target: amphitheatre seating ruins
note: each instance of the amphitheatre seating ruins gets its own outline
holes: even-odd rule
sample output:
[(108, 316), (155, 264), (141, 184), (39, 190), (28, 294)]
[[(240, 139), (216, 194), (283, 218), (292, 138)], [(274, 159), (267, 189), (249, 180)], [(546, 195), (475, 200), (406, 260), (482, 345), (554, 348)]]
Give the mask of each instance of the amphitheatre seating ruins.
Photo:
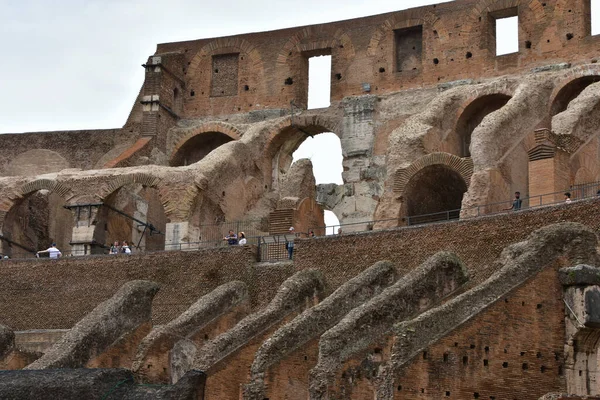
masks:
[[(592, 35), (592, 0), (461, 0), (345, 21), (273, 31), (158, 45), (145, 64), (145, 81), (122, 129), (0, 134), (0, 253), (11, 258), (0, 261), (0, 398), (125, 399), (559, 399), (600, 398), (600, 275), (598, 254), (600, 166), (600, 35)], [(310, 160), (292, 161), (292, 154), (307, 137), (330, 132), (339, 137), (343, 154), (343, 184), (316, 184)], [(331, 55), (331, 104), (328, 108), (308, 109), (308, 59)], [(518, 16), (518, 52), (496, 55), (497, 20)], [(333, 211), (343, 225), (344, 235), (324, 235), (323, 210)], [(247, 232), (248, 246), (228, 246), (222, 239), (229, 229)], [(106, 255), (113, 240), (127, 240), (135, 248), (132, 255)], [(36, 259), (33, 254), (55, 242), (64, 254), (60, 260)], [(293, 260), (287, 260), (284, 246), (290, 225), (297, 231)], [(507, 211), (517, 190), (523, 197), (523, 209)], [(571, 191), (574, 202), (564, 204), (565, 191)], [(305, 237), (314, 228), (317, 238)]]

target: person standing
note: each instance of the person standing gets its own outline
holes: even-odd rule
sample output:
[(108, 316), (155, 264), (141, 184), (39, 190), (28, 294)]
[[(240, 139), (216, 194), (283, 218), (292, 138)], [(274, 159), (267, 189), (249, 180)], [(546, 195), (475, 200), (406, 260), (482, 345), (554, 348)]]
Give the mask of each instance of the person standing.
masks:
[(40, 252), (41, 253), (47, 253), (49, 254), (49, 258), (54, 259), (56, 259), (62, 256), (62, 254), (58, 248), (57, 248), (55, 243), (52, 243), (51, 247), (45, 250), (39, 251), (36, 253), (36, 257), (39, 257)]
[(238, 236), (239, 240), (238, 244), (241, 246), (247, 244), (247, 240), (244, 232), (240, 232)]
[(116, 240), (110, 248), (109, 254), (118, 254), (119, 252), (119, 242), (117, 241)]
[(567, 192), (564, 194), (565, 198), (565, 202), (566, 204), (570, 204), (572, 202), (571, 197), (571, 193), (569, 192)]
[(294, 247), (294, 241), (295, 231), (294, 227), (290, 227), (289, 230), (289, 236), (290, 234), (292, 236), (291, 241), (287, 236), (286, 239), (285, 247), (288, 252), (289, 259), (292, 260)]
[(522, 205), (522, 201), (520, 198), (520, 192), (516, 191), (518, 192), (515, 192), (515, 197), (513, 201), (512, 206), (509, 208), (505, 210), (509, 211), (508, 210), (518, 211), (520, 210)]
[(226, 241), (227, 241), (229, 246), (237, 245), (238, 243), (238, 238), (236, 234), (235, 234), (233, 230), (229, 230), (229, 234), (222, 239)]
[(131, 249), (126, 241), (123, 241), (123, 242), (122, 246), (121, 251), (126, 254), (131, 254)]

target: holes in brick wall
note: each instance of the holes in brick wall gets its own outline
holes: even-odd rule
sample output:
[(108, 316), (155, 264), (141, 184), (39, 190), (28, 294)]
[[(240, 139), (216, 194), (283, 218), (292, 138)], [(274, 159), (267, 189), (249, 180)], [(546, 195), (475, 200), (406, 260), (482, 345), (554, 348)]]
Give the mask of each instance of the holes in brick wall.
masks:
[(509, 352), (507, 350), (505, 347), (504, 350), (503, 350), (505, 354)]
[(542, 308), (542, 304), (537, 304), (536, 307), (538, 310)]
[(581, 378), (582, 374), (582, 370), (579, 370), (578, 373), (578, 374)]
[(521, 352), (520, 354), (521, 356), (525, 356), (526, 353), (525, 352)]
[(433, 30), (433, 35), (435, 39), (438, 39), (439, 37), (438, 31), (437, 30)]
[(558, 352), (554, 352), (554, 358), (557, 362), (560, 358), (560, 354)]
[(190, 91), (190, 96), (193, 97), (195, 96), (195, 91), (193, 90)]
[(425, 393), (425, 389), (423, 388), (421, 388), (420, 391), (421, 393)]
[(472, 58), (473, 54), (471, 52), (467, 52), (466, 54), (466, 58), (468, 59)]
[(400, 384), (397, 388), (397, 391), (402, 391), (402, 387)]
[(529, 367), (527, 363), (523, 363), (522, 366), (522, 370), (528, 370)]
[(204, 340), (208, 340), (209, 338), (208, 334), (204, 334)]
[(542, 353), (540, 352), (538, 352), (537, 351), (536, 356), (538, 359), (541, 358), (542, 358)]
[(434, 64), (437, 65), (439, 64), (439, 60), (438, 58), (434, 58), (433, 61)]
[(385, 72), (385, 68), (381, 67), (379, 69), (379, 73), (384, 73)]
[(463, 365), (467, 365), (468, 363), (468, 356), (463, 356), (462, 361)]
[(450, 391), (446, 391), (445, 394), (446, 397), (449, 397), (450, 395)]
[(249, 91), (249, 86), (248, 85), (244, 85), (244, 91)]
[(508, 368), (508, 362), (503, 362), (502, 367), (504, 368)]
[(490, 346), (485, 346), (484, 351), (486, 352), (484, 353), (489, 353), (490, 348), (488, 347)]
[(532, 45), (532, 42), (531, 41), (527, 41), (525, 42), (525, 46), (527, 49), (531, 49)]
[(336, 73), (335, 76), (337, 80), (341, 80), (342, 78), (342, 74), (340, 73)]
[(459, 342), (455, 342), (454, 345), (456, 347), (458, 347), (459, 344), (457, 343)]
[(484, 359), (483, 362), (484, 367), (488, 367), (489, 366), (489, 362), (488, 359)]
[(443, 356), (443, 360), (444, 362), (448, 362), (449, 357), (448, 353), (444, 353)]
[[(558, 367), (558, 374), (559, 376), (563, 376), (563, 367), (564, 366), (560, 365)], [(545, 373), (545, 368), (543, 365), (541, 371), (543, 373)]]
[(473, 398), (478, 399), (480, 396), (478, 392), (474, 392), (473, 397)]
[(305, 355), (304, 357), (304, 361), (307, 361), (308, 360), (308, 356)]
[(509, 302), (508, 298), (506, 298), (504, 299), (505, 303), (508, 303)]
[(290, 77), (289, 77), (285, 79), (284, 84), (287, 85), (293, 85), (294, 82), (292, 78)]
[(573, 39), (574, 35), (572, 33), (568, 33), (567, 32), (566, 37), (568, 41), (572, 39)]
[(522, 305), (523, 306), (525, 306), (525, 302), (523, 300)]
[(475, 349), (476, 345), (475, 347), (475, 344), (470, 344), (470, 349)]
[(422, 356), (425, 361), (428, 357), (428, 354), (425, 350), (422, 355)]

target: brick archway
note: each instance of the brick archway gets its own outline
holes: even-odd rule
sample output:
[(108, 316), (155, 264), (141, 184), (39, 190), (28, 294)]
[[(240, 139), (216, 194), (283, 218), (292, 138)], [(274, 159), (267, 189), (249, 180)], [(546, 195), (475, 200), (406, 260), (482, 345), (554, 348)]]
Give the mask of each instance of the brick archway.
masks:
[(334, 133), (340, 138), (341, 122), (338, 118), (333, 118), (322, 115), (312, 115), (301, 115), (293, 117), (293, 125), (291, 118), (286, 118), (274, 126), (266, 133), (266, 137), (263, 154), (263, 173), (265, 184), (271, 186), (275, 177), (273, 176), (274, 159), (284, 144), (291, 139), (292, 136), (299, 135), (313, 136), (321, 133), (330, 132)]
[(397, 170), (394, 176), (393, 187), (394, 192), (400, 194), (404, 193), (406, 186), (413, 176), (414, 176), (420, 171), (428, 167), (436, 165), (443, 165), (456, 172), (462, 177), (468, 188), (470, 184), (471, 177), (473, 173), (473, 163), (471, 158), (461, 158), (448, 153), (431, 153), (420, 158), (414, 162), (408, 167)]
[(596, 79), (600, 82), (600, 65), (586, 65), (584, 66), (579, 66), (572, 69), (565, 73), (563, 77), (555, 86), (548, 103), (548, 112), (552, 115), (553, 111), (557, 108), (557, 104), (568, 89), (579, 81), (589, 77), (591, 80)]
[(179, 150), (190, 140), (201, 135), (209, 133), (220, 133), (234, 140), (238, 140), (241, 138), (242, 134), (239, 129), (232, 125), (227, 123), (217, 121), (201, 125), (201, 126), (186, 130), (174, 130), (169, 136), (169, 140), (167, 145), (167, 149), (169, 156), (170, 163), (172, 163)]

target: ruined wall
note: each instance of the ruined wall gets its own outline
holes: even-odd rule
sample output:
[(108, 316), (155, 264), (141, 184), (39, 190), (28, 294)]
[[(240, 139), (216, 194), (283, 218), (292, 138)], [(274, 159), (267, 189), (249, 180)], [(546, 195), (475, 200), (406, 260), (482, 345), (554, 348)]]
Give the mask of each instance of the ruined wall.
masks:
[(35, 175), (58, 171), (68, 168), (93, 169), (99, 160), (107, 153), (119, 144), (133, 143), (138, 133), (132, 129), (93, 130), (56, 132), (47, 132), (16, 134), (8, 134), (0, 135), (0, 146), (3, 150), (0, 156), (0, 176)]
[[(552, 0), (541, 3), (537, 0), (495, 2), (486, 0), (464, 0), (339, 22), (266, 32), (158, 45), (156, 54), (179, 53), (183, 58), (184, 80), (186, 84), (184, 99), (185, 118), (225, 114), (272, 108), (287, 108), (291, 99), (299, 106), (306, 106), (308, 63), (309, 56), (332, 55), (331, 99), (335, 101), (347, 96), (363, 94), (362, 83), (368, 83), (375, 94), (474, 77), (482, 78), (512, 73), (561, 59), (568, 59), (573, 62), (588, 60), (594, 57), (599, 38), (590, 36), (590, 9), (588, 0), (577, 0), (567, 5), (564, 1)], [(497, 18), (519, 16), (519, 52), (496, 57), (495, 26)]]

